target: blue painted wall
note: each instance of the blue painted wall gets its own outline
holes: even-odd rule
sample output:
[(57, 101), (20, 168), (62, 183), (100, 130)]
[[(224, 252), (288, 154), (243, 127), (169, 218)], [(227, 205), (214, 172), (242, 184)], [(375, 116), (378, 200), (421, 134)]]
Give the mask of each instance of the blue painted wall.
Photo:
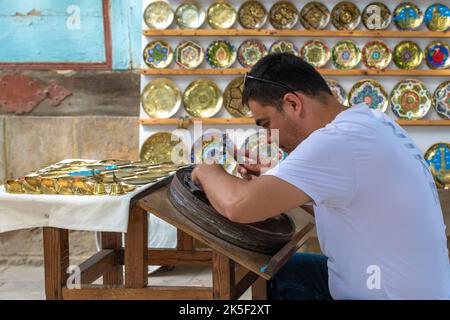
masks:
[[(0, 0), (0, 62), (20, 63), (25, 62), (39, 62), (100, 63), (106, 61), (105, 50), (102, 0)], [(113, 69), (118, 70), (137, 68), (139, 65), (141, 48), (140, 39), (142, 8), (141, 0), (110, 0), (110, 13), (113, 55)]]

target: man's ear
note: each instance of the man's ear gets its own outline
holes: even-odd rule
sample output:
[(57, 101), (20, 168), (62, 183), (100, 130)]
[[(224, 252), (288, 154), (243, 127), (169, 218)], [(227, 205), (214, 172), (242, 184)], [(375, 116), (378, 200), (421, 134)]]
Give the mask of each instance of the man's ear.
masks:
[(287, 108), (288, 108), (293, 112), (298, 114), (302, 114), (301, 113), (303, 109), (303, 101), (300, 95), (299, 95), (292, 93), (287, 93), (283, 98), (285, 104)]

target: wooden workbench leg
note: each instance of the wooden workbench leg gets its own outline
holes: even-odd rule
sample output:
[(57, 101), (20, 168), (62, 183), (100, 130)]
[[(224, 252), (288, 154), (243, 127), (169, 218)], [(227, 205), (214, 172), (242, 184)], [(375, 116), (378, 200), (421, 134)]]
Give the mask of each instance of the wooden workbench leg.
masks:
[(190, 251), (194, 249), (194, 241), (193, 237), (186, 233), (181, 230), (178, 229), (177, 232), (177, 249), (180, 250), (186, 250)]
[(63, 300), (62, 291), (62, 287), (66, 285), (67, 277), (68, 279), (67, 269), (69, 266), (69, 245), (68, 230), (48, 227), (43, 227), (43, 234), (44, 256), (45, 280), (45, 291), (47, 300)]
[(268, 281), (261, 277), (259, 277), (252, 285), (252, 300), (267, 300), (268, 298)]
[(130, 210), (128, 228), (125, 238), (125, 286), (131, 288), (141, 288), (146, 286), (148, 282), (148, 215), (146, 211), (135, 205)]
[(123, 285), (123, 266), (119, 262), (118, 251), (122, 246), (122, 233), (102, 232), (101, 237), (102, 249), (112, 249), (116, 250), (115, 255), (115, 265), (113, 270), (108, 272), (104, 273), (103, 278), (103, 285)]
[(230, 300), (235, 299), (235, 263), (231, 259), (216, 251), (212, 251), (212, 265), (213, 287), (213, 300)]

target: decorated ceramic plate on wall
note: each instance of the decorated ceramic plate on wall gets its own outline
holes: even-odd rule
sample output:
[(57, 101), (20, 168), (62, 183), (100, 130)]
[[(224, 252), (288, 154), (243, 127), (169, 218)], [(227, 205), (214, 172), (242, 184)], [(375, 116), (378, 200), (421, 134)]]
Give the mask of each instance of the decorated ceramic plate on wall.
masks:
[(225, 40), (216, 40), (211, 43), (208, 47), (206, 51), (206, 58), (209, 65), (214, 68), (229, 68), (235, 61), (237, 56), (235, 47), (232, 44)]
[(424, 21), (428, 29), (432, 31), (445, 31), (450, 28), (450, 10), (448, 6), (439, 3), (435, 3), (428, 7), (425, 12)]
[(339, 41), (332, 49), (332, 57), (333, 63), (337, 69), (354, 69), (359, 63), (361, 59), (361, 51), (353, 41), (349, 40)]
[(214, 164), (212, 163), (220, 164), (229, 174), (236, 174), (237, 164), (235, 158), (234, 160), (235, 145), (227, 135), (220, 132), (212, 132), (210, 133), (206, 133), (194, 143), (191, 149), (191, 161), (196, 164), (203, 163)]
[(330, 13), (327, 7), (322, 3), (316, 1), (312, 1), (304, 5), (301, 10), (299, 19), (303, 27), (308, 30), (322, 30), (326, 28), (330, 20)]
[(450, 64), (450, 47), (448, 43), (444, 41), (438, 41), (440, 40), (431, 42), (426, 48), (425, 51), (426, 63), (430, 69), (445, 69), (449, 68)]
[(356, 104), (364, 103), (372, 109), (377, 109), (383, 112), (385, 112), (388, 106), (389, 100), (388, 93), (384, 87), (377, 81), (369, 79), (359, 81), (354, 85), (350, 91), (349, 96), (349, 102), (351, 106), (358, 105)]
[(298, 49), (293, 42), (286, 40), (278, 40), (272, 44), (269, 50), (269, 53), (289, 53), (298, 56), (299, 54)]
[(209, 25), (214, 29), (226, 29), (231, 28), (234, 24), (237, 18), (237, 12), (235, 8), (231, 4), (226, 1), (221, 0), (215, 2), (208, 8), (207, 13), (207, 20)]
[(174, 163), (178, 164), (184, 162), (186, 155), (187, 149), (179, 137), (176, 136), (169, 132), (158, 132), (149, 137), (144, 143), (141, 149), (140, 156), (140, 160), (148, 162), (151, 164)]
[(178, 6), (175, 13), (176, 21), (180, 28), (187, 29), (197, 29), (201, 27), (204, 22), (206, 18), (206, 14), (204, 10), (201, 5), (196, 2), (185, 2)]
[(271, 8), (269, 14), (269, 20), (272, 26), (276, 29), (292, 29), (298, 21), (299, 14), (297, 9), (295, 5), (288, 1), (279, 1), (274, 4)]
[(167, 29), (172, 23), (174, 19), (174, 13), (172, 9), (168, 3), (164, 1), (156, 1), (149, 4), (146, 8), (144, 12), (144, 20), (146, 24), (149, 28), (158, 29)]
[(194, 69), (200, 66), (204, 59), (205, 55), (204, 50), (196, 41), (187, 40), (180, 43), (177, 47), (175, 51), (175, 60), (178, 65), (182, 68), (189, 69)]
[(318, 40), (310, 40), (304, 44), (300, 51), (300, 56), (307, 62), (316, 68), (321, 68), (325, 66), (329, 60), (331, 54), (329, 49), (325, 42)]
[(442, 188), (449, 189), (450, 187), (450, 143), (436, 143), (431, 146), (425, 153), (424, 157), (429, 166), (435, 181), (438, 188)]
[(195, 118), (209, 118), (218, 113), (222, 106), (223, 102), (223, 94), (217, 85), (210, 80), (204, 79), (199, 79), (192, 82), (186, 89), (183, 95), (183, 102), (186, 112), (191, 116)]
[(345, 106), (348, 106), (348, 95), (344, 88), (335, 80), (331, 79), (325, 79), (333, 95), (339, 102), (340, 103)]
[(431, 107), (432, 103), (432, 98), (431, 94), (426, 87), (423, 82), (415, 79), (407, 79), (397, 83), (391, 93), (390, 102), (392, 111), (398, 118), (411, 120), (424, 118), (423, 117), (427, 114)]
[(395, 8), (393, 18), (394, 22), (396, 26), (399, 30), (415, 30), (419, 29), (423, 21), (423, 14), (418, 6), (410, 2), (406, 2), (400, 4)]
[(143, 54), (144, 62), (151, 68), (165, 68), (171, 64), (173, 57), (173, 51), (167, 42), (160, 40), (154, 40), (147, 44), (144, 50)]
[(225, 89), (223, 96), (223, 103), (226, 110), (234, 117), (240, 118), (243, 117), (249, 118), (253, 116), (250, 108), (242, 103), (242, 94), (244, 87), (244, 77), (237, 77), (230, 82)]
[(439, 116), (440, 116), (445, 119), (450, 119), (450, 81), (446, 81), (442, 83), (436, 88), (436, 89), (433, 95), (434, 107)]
[(181, 105), (181, 92), (174, 82), (168, 79), (162, 78), (156, 78), (146, 85), (142, 93), (141, 98), (142, 105), (146, 113), (153, 118), (170, 118), (178, 111)]
[(356, 29), (359, 24), (361, 20), (361, 14), (358, 8), (354, 3), (347, 1), (342, 1), (335, 5), (331, 13), (331, 20), (334, 27), (338, 30), (352, 30)]
[(391, 51), (385, 42), (378, 40), (372, 40), (367, 43), (363, 48), (362, 53), (362, 60), (365, 66), (370, 69), (376, 69), (381, 70), (387, 68), (391, 61), (392, 55)]
[(260, 41), (256, 39), (250, 39), (245, 41), (239, 46), (238, 51), (237, 58), (240, 64), (245, 68), (250, 68), (256, 64), (259, 60), (267, 54), (267, 49), (264, 44)]
[(382, 30), (387, 29), (391, 22), (392, 18), (392, 14), (390, 10), (384, 3), (378, 2), (373, 2), (366, 6), (363, 11), (362, 16), (362, 20), (365, 27), (369, 30)]
[[(257, 132), (247, 137), (242, 145), (241, 156), (248, 154), (248, 158), (256, 162), (257, 158), (263, 165), (274, 165), (283, 160), (287, 157), (287, 153), (280, 148), (276, 142), (269, 143), (268, 137), (264, 130), (258, 130)], [(240, 161), (246, 160), (245, 158)]]
[(393, 60), (396, 66), (401, 69), (414, 69), (418, 68), (421, 63), (423, 59), (423, 52), (419, 45), (412, 41), (402, 41), (396, 45), (393, 51)]
[(239, 22), (243, 28), (248, 29), (259, 29), (263, 27), (267, 20), (267, 14), (268, 16), (267, 10), (261, 2), (257, 1), (249, 0), (251, 1), (247, 1), (241, 5), (238, 11), (238, 18)]

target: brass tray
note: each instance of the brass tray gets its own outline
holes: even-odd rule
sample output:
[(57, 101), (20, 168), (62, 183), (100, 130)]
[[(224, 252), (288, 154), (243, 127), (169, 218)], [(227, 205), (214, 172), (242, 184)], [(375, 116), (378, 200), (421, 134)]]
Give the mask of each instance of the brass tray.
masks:
[(325, 42), (318, 40), (310, 40), (305, 43), (300, 52), (300, 56), (307, 62), (316, 68), (321, 68), (325, 66), (328, 62), (331, 54), (329, 49)]
[(423, 52), (419, 45), (412, 41), (402, 41), (396, 45), (393, 51), (393, 60), (396, 66), (401, 69), (415, 69), (419, 67), (423, 59)]
[(349, 40), (344, 40), (339, 42), (332, 48), (332, 59), (333, 63), (337, 69), (354, 69), (359, 63), (361, 59), (361, 51), (353, 41)]
[(349, 102), (351, 106), (353, 106), (364, 102), (367, 105), (372, 109), (377, 109), (385, 113), (389, 103), (389, 97), (388, 93), (384, 87), (377, 81), (371, 79), (359, 80), (350, 90), (349, 97)]
[(196, 42), (191, 40), (187, 40), (181, 42), (177, 47), (175, 51), (175, 60), (178, 65), (182, 68), (187, 69), (194, 69), (199, 67), (202, 63), (204, 61), (205, 55), (204, 49)]
[(392, 91), (390, 99), (391, 108), (393, 112), (398, 118), (411, 120), (423, 118), (429, 111), (432, 105), (432, 98), (431, 94), (426, 87), (421, 81), (414, 79), (407, 79), (397, 83)]
[(185, 29), (197, 29), (201, 27), (204, 22), (206, 18), (206, 14), (204, 10), (199, 3), (191, 1), (185, 2), (179, 5), (176, 10), (175, 15), (176, 20), (179, 27)]
[(384, 3), (380, 2), (372, 2), (365, 7), (362, 14), (362, 20), (365, 27), (369, 30), (384, 30), (388, 28), (392, 20), (392, 14), (389, 8)]
[(237, 17), (237, 12), (235, 8), (229, 3), (227, 1), (221, 0), (222, 1), (217, 1), (211, 4), (207, 11), (207, 20), (209, 25), (214, 29), (227, 29), (232, 27), (236, 21)]
[(367, 43), (363, 48), (362, 53), (362, 60), (364, 64), (367, 68), (372, 69), (382, 70), (387, 68), (391, 62), (392, 56), (391, 50), (389, 48), (386, 43), (380, 40), (372, 40)]
[(344, 88), (335, 80), (331, 79), (325, 79), (333, 95), (339, 102), (340, 103), (345, 106), (348, 106), (348, 95)]
[(450, 11), (449, 7), (440, 3), (436, 3), (431, 5), (427, 8), (425, 12), (424, 21), (429, 30), (434, 31), (447, 31), (450, 27)]
[(187, 149), (186, 147), (179, 137), (174, 135), (169, 132), (157, 132), (148, 138), (144, 143), (141, 149), (140, 155), (140, 159), (147, 162), (151, 164), (160, 164), (164, 163), (169, 164), (179, 164), (184, 163), (186, 155)]
[(172, 23), (174, 19), (174, 13), (172, 9), (168, 3), (164, 1), (154, 1), (147, 6), (144, 12), (144, 20), (146, 24), (149, 28), (156, 29), (167, 29)]
[(353, 30), (357, 28), (361, 20), (361, 13), (358, 8), (354, 3), (347, 1), (342, 1), (335, 5), (331, 13), (331, 20), (334, 27), (338, 30)]
[(266, 9), (264, 5), (259, 1), (250, 0), (243, 3), (240, 7), (238, 11), (238, 20), (242, 27), (246, 29), (259, 29), (263, 27), (267, 20), (267, 16), (268, 14)]
[(432, 145), (425, 153), (424, 157), (429, 166), (434, 179), (438, 188), (450, 189), (450, 144), (448, 143), (440, 142)]
[(439, 116), (445, 119), (450, 119), (450, 81), (446, 81), (442, 83), (441, 83), (436, 89), (433, 95), (433, 104), (435, 109)]
[(264, 44), (260, 41), (256, 39), (250, 39), (245, 41), (239, 46), (238, 51), (237, 57), (240, 64), (245, 68), (250, 68), (256, 64), (259, 60), (267, 54), (267, 49)]
[(423, 21), (423, 14), (418, 6), (410, 2), (405, 2), (399, 4), (394, 10), (393, 19), (396, 26), (399, 30), (415, 30), (419, 29)]
[(217, 85), (210, 80), (204, 79), (199, 79), (192, 82), (186, 89), (183, 95), (183, 103), (185, 109), (190, 116), (198, 118), (208, 118), (212, 117), (219, 112), (223, 104), (223, 94)]
[(242, 104), (242, 94), (244, 87), (244, 77), (239, 77), (232, 80), (227, 86), (224, 92), (224, 101), (223, 103), (225, 108), (232, 116), (237, 118), (244, 117), (249, 118), (253, 116), (252, 112), (248, 106)]
[(330, 13), (328, 9), (325, 5), (320, 2), (313, 1), (304, 5), (301, 10), (299, 19), (303, 27), (308, 30), (322, 30), (326, 28), (330, 20)]
[(174, 82), (168, 79), (162, 78), (156, 78), (146, 85), (141, 96), (141, 100), (143, 108), (148, 115), (153, 118), (170, 118), (181, 108), (181, 92)]
[(151, 68), (165, 68), (169, 66), (172, 61), (173, 57), (173, 51), (167, 42), (160, 40), (154, 40), (147, 44), (144, 50), (143, 55), (144, 60), (145, 64)]
[(269, 19), (272, 26), (276, 29), (292, 29), (298, 21), (299, 13), (295, 5), (289, 1), (279, 1), (274, 4), (271, 8), (269, 14)]

